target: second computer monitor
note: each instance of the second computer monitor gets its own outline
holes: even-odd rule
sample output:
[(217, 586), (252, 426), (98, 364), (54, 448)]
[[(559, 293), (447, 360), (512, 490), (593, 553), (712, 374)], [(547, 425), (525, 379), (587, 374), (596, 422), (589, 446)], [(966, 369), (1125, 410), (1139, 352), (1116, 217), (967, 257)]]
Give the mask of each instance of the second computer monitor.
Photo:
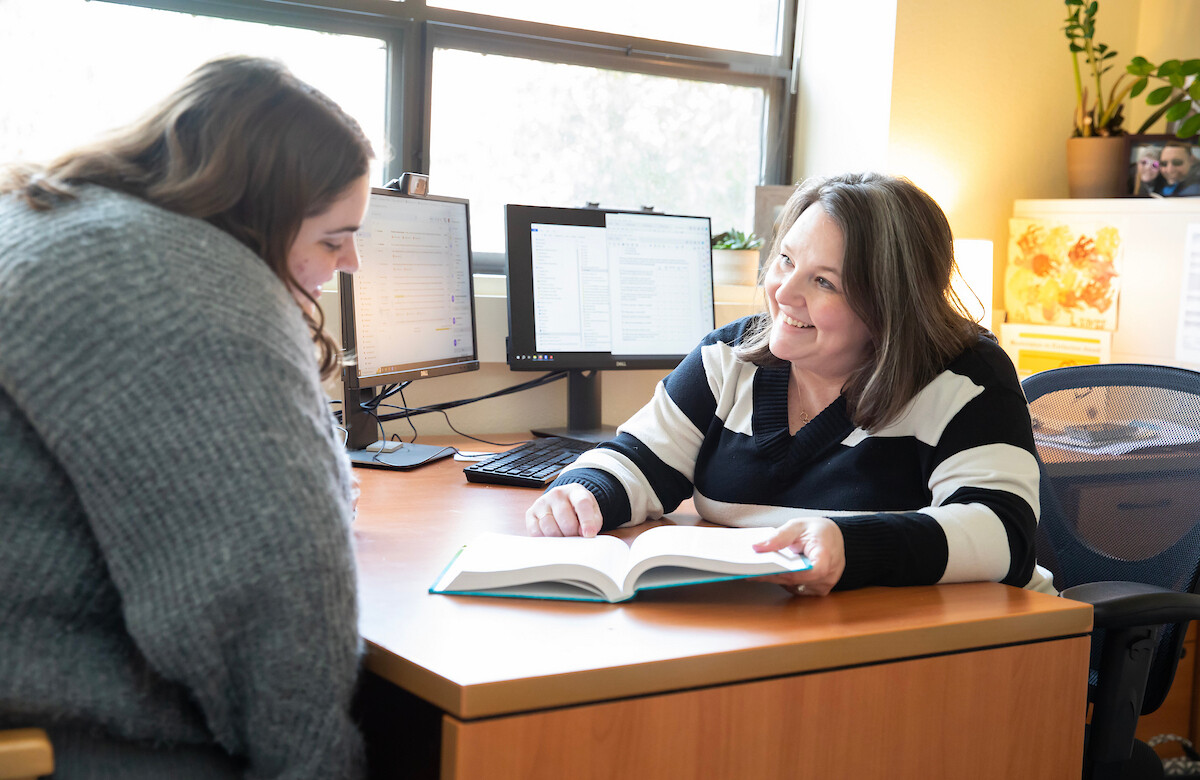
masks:
[(571, 370), (567, 428), (548, 432), (593, 440), (607, 434), (600, 429), (599, 370), (674, 368), (714, 326), (710, 218), (585, 208), (563, 208), (510, 205), (506, 207), (509, 323), (508, 364), (514, 370)]

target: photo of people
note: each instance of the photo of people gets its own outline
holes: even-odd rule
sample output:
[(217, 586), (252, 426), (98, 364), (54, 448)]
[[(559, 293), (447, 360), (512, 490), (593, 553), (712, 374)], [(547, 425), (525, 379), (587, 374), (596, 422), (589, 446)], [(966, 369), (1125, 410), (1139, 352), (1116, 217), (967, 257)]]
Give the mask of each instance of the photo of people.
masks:
[(1178, 139), (1173, 136), (1136, 136), (1131, 139), (1130, 150), (1130, 195), (1137, 197), (1200, 197), (1200, 148), (1194, 143)]

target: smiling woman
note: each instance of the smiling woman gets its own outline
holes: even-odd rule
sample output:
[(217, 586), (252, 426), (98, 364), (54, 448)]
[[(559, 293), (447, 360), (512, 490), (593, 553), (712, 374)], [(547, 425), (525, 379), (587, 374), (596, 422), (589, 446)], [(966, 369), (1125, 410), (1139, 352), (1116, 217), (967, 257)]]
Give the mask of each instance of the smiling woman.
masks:
[(969, 318), (950, 287), (954, 265), (951, 230), (933, 199), (906, 180), (866, 173), (806, 181), (789, 200), (779, 221), (766, 280), (767, 311), (712, 332), (660, 385), (651, 401), (619, 429), (618, 437), (581, 456), (526, 513), (527, 529), (534, 535), (584, 535), (660, 517), (690, 496), (704, 519), (733, 526), (778, 526), (777, 534), (756, 546), (760, 551), (791, 548), (812, 560), (812, 570), (770, 578), (798, 596), (821, 596), (835, 589), (990, 580), (1041, 590), (1052, 587), (1033, 561), (1039, 479), (1029, 415), (1012, 364), (987, 332)]
[(771, 354), (792, 364), (795, 383), (789, 394), (789, 415), (793, 432), (810, 418), (808, 410), (815, 412), (826, 407), (837, 398), (853, 372), (868, 358), (873, 340), (870, 331), (854, 310), (844, 292), (843, 271), (844, 243), (841, 230), (818, 202), (802, 213), (780, 242), (779, 252), (768, 268), (764, 283), (769, 315), (773, 319), (768, 342)]

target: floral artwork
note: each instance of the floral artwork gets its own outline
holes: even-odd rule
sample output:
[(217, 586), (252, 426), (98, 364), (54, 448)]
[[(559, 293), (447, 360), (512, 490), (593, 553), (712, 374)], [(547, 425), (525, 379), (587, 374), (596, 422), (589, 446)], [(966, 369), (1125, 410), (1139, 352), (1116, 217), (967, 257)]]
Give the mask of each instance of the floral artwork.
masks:
[(1117, 326), (1117, 305), (1120, 275), (1121, 238), (1119, 228), (1109, 225), (1088, 229), (1030, 219), (1012, 219), (1010, 223), (1010, 244), (1005, 286), (1005, 303), (1009, 322), (1031, 323), (1114, 331)]

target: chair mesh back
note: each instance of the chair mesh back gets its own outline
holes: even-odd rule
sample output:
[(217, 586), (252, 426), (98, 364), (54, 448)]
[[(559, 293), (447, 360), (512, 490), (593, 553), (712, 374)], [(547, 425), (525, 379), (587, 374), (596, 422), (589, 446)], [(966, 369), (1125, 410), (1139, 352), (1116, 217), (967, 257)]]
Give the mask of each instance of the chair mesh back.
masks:
[[(1059, 369), (1032, 376), (1023, 383), (1030, 405), (1039, 455), (1042, 462), (1041, 515), (1037, 538), (1039, 563), (1054, 573), (1054, 585), (1060, 590), (1083, 583), (1113, 580), (1141, 582), (1183, 592), (1196, 592), (1200, 554), (1200, 373), (1158, 366), (1108, 365)], [(1142, 713), (1148, 713), (1159, 707), (1171, 684), (1186, 624), (1163, 629), (1150, 673)]]

